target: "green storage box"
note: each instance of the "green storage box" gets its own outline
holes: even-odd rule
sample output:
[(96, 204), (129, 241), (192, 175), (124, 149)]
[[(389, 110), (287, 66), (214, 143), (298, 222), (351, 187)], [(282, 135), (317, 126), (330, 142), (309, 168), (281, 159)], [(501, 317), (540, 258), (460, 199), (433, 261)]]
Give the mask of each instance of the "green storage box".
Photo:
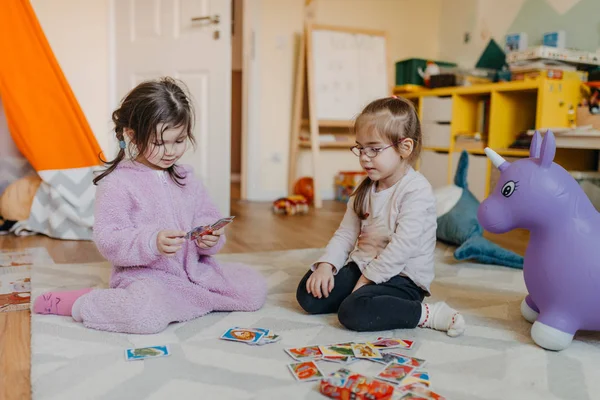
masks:
[(426, 68), (428, 61), (433, 61), (441, 68), (454, 68), (458, 64), (425, 59), (412, 58), (396, 62), (395, 67), (395, 76), (396, 86), (411, 84), (424, 86), (424, 82), (422, 78), (419, 74), (418, 69), (420, 68), (424, 71)]

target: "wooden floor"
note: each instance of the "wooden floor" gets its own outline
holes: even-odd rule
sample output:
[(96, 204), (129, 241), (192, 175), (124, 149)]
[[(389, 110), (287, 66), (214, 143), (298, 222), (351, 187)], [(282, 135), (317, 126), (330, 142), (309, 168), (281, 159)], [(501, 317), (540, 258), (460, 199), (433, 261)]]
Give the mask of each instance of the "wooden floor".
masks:
[[(312, 209), (308, 215), (292, 216), (280, 216), (272, 214), (270, 203), (252, 203), (235, 201), (230, 214), (236, 216), (235, 222), (227, 228), (228, 241), (222, 251), (224, 253), (250, 252), (322, 247), (326, 245), (342, 219), (345, 205), (335, 202), (324, 202), (323, 208), (319, 210)], [(30, 400), (30, 316), (29, 311), (0, 313), (0, 400)], [(11, 236), (0, 236), (0, 249), (15, 249), (31, 247), (45, 247), (56, 263), (81, 263), (94, 262), (103, 260), (91, 242), (67, 241), (52, 240), (42, 236), (18, 238)], [(516, 231), (509, 234), (499, 236), (485, 235), (493, 241), (523, 255), (528, 237), (525, 231)]]

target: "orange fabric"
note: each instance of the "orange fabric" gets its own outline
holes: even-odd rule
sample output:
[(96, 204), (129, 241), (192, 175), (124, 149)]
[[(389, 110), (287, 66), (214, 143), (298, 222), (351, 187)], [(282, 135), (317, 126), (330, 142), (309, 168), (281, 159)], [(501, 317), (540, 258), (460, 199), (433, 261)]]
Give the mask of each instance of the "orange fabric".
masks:
[(16, 145), (37, 171), (86, 167), (98, 165), (101, 149), (56, 59), (28, 0), (0, 0), (0, 91), (10, 132)]

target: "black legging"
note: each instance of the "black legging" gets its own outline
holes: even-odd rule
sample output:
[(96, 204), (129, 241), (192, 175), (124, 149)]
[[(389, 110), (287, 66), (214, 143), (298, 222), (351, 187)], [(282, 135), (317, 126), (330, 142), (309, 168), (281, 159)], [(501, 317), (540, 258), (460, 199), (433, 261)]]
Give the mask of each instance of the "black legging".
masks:
[(305, 311), (311, 314), (323, 314), (337, 312), (340, 323), (350, 330), (359, 331), (378, 331), (395, 329), (416, 328), (421, 316), (421, 305), (426, 293), (407, 277), (398, 275), (383, 283), (366, 285), (352, 293), (353, 288), (361, 276), (361, 272), (356, 263), (350, 262), (336, 274), (334, 287), (328, 297), (317, 298), (307, 292), (306, 287), (306, 282), (313, 272), (309, 270), (299, 284), (297, 291), (297, 301)]

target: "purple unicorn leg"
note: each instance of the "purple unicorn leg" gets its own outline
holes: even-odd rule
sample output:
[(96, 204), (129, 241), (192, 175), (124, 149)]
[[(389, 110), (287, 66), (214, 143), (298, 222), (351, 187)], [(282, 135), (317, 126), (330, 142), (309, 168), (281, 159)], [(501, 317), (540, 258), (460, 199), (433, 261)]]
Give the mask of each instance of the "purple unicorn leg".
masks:
[(559, 312), (546, 312), (542, 311), (532, 326), (531, 332), (531, 336), (535, 343), (544, 349), (558, 351), (563, 350), (571, 344), (575, 332), (572, 333), (566, 332), (557, 327), (561, 326), (569, 325), (569, 318)]
[(521, 311), (522, 315), (528, 322), (533, 323), (535, 322), (539, 314), (539, 309), (532, 300), (530, 295), (527, 295), (523, 300), (521, 304)]

